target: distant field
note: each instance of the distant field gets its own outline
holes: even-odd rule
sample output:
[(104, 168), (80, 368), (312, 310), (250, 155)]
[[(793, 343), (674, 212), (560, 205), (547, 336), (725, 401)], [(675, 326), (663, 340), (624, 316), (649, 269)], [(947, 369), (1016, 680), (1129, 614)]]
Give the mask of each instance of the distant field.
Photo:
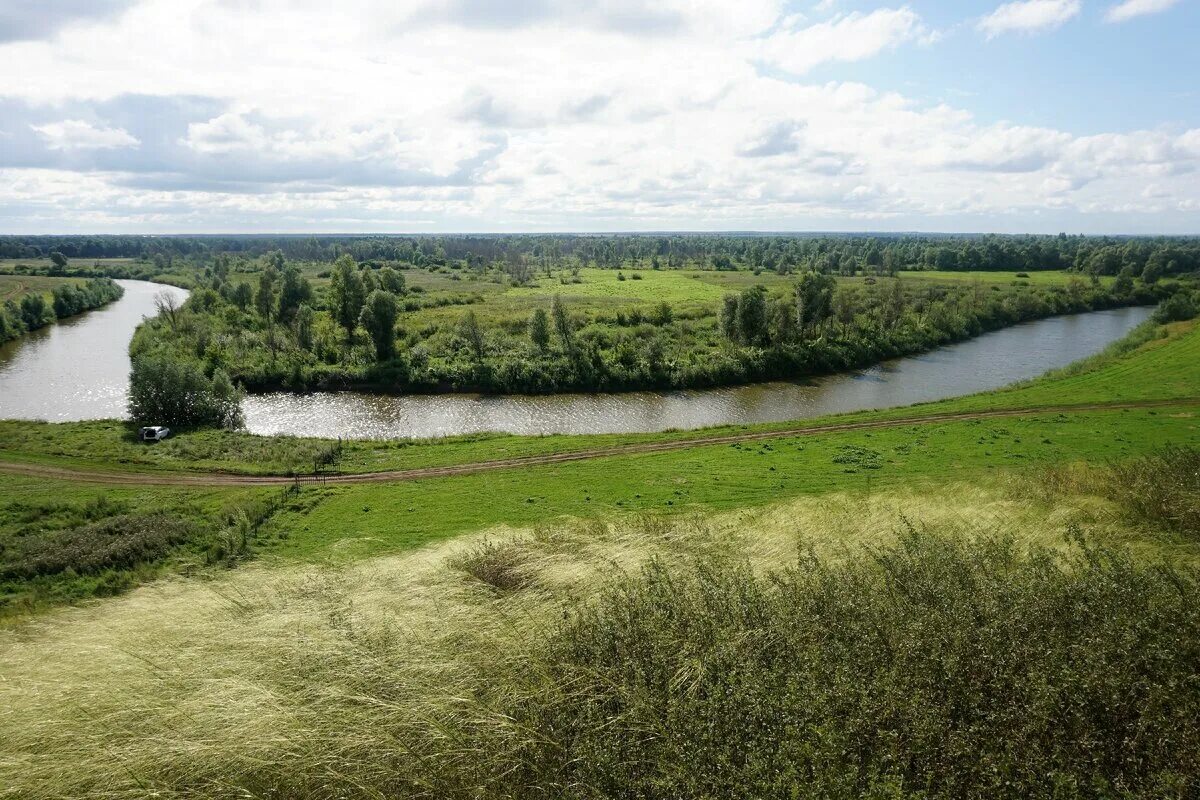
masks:
[[(978, 281), (991, 284), (1009, 284), (1023, 280), (1031, 285), (1062, 285), (1068, 283), (1072, 278), (1086, 281), (1091, 280), (1086, 276), (1062, 270), (1048, 270), (1046, 271), (1033, 271), (1022, 274), (1015, 272), (995, 271), (913, 271), (900, 273), (900, 278), (938, 282), (965, 282)], [(1115, 280), (1113, 277), (1102, 277), (1102, 283), (1108, 284)]]
[[(136, 263), (135, 259), (127, 258), (97, 259), (88, 259), (81, 258), (70, 260), (68, 269), (91, 269), (97, 267), (107, 267), (124, 266)], [(0, 259), (0, 273), (10, 273), (15, 271), (18, 266), (26, 266), (38, 270), (47, 269), (53, 266), (49, 258), (34, 259), (24, 258), (22, 259)]]
[(26, 294), (39, 293), (49, 296), (57, 286), (73, 284), (77, 285), (82, 283), (83, 279), (34, 276), (24, 276), (0, 274), (0, 302), (11, 300), (15, 302)]
[(718, 287), (698, 279), (697, 273), (687, 271), (621, 270), (595, 269), (581, 269), (579, 275), (580, 283), (571, 283), (571, 273), (560, 273), (562, 278), (540, 278), (534, 286), (509, 288), (504, 297), (559, 295), (565, 300), (603, 298), (675, 303), (717, 301), (725, 293)]

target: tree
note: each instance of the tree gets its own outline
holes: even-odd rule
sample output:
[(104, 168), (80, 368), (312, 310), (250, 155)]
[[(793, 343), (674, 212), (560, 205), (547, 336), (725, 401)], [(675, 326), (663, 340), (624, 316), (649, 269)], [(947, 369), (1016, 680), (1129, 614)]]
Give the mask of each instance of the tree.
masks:
[(42, 327), (50, 321), (48, 314), (49, 310), (44, 297), (40, 292), (32, 292), (21, 297), (20, 304), (20, 315), (26, 329), (31, 331)]
[(530, 338), (533, 343), (539, 350), (544, 351), (548, 348), (551, 334), (550, 329), (549, 317), (544, 309), (539, 308), (535, 310), (530, 320), (529, 327), (529, 332)]
[(283, 269), (280, 281), (278, 293), (278, 316), (280, 320), (286, 323), (291, 321), (298, 308), (312, 298), (312, 287), (308, 280), (304, 278), (299, 268), (289, 265)]
[(345, 329), (349, 338), (353, 340), (353, 333), (365, 301), (365, 292), (361, 279), (356, 271), (353, 258), (347, 254), (339, 257), (335, 263), (331, 275), (329, 290), (329, 306), (331, 314), (339, 325)]
[(830, 276), (815, 272), (808, 272), (802, 275), (796, 287), (796, 310), (798, 326), (802, 332), (808, 332), (827, 320), (832, 312), (832, 299), (836, 281)]
[(253, 292), (249, 284), (244, 282), (239, 282), (233, 288), (230, 296), (231, 302), (241, 310), (244, 311), (251, 305)]
[(725, 336), (732, 341), (737, 341), (740, 337), (738, 326), (738, 310), (739, 300), (736, 294), (727, 294), (723, 299), (719, 317), (720, 329)]
[(197, 364), (167, 355), (143, 355), (134, 359), (131, 373), (128, 407), (130, 417), (136, 423), (187, 427), (202, 426), (238, 427), (241, 423), (241, 392), (236, 389), (226, 373), (218, 369), (210, 381)]
[(737, 327), (741, 341), (747, 344), (759, 346), (767, 344), (768, 338), (768, 325), (769, 319), (766, 300), (766, 290), (761, 286), (754, 286), (743, 291), (738, 301), (737, 316)]
[(66, 256), (62, 253), (58, 251), (54, 251), (50, 253), (49, 257), (52, 263), (59, 271), (63, 270), (67, 267), (69, 262)]
[(274, 319), (274, 315), (276, 303), (276, 293), (275, 284), (278, 277), (278, 273), (273, 266), (268, 266), (259, 275), (258, 287), (254, 297), (255, 306), (260, 316), (269, 323)]
[(844, 287), (835, 293), (833, 300), (834, 314), (842, 328), (844, 334), (854, 319), (858, 305), (856, 291)]
[(395, 295), (385, 291), (376, 289), (367, 297), (360, 314), (360, 324), (369, 335), (375, 347), (377, 361), (386, 361), (395, 354), (395, 325), (398, 313), (398, 307)]
[(885, 330), (891, 330), (895, 328), (903, 316), (906, 305), (906, 300), (901, 279), (895, 278), (890, 281), (884, 292), (881, 304), (881, 322)]
[(556, 295), (552, 301), (552, 317), (555, 330), (560, 340), (564, 350), (570, 357), (574, 358), (576, 352), (571, 321), (561, 298)]
[(486, 354), (486, 346), (481, 328), (473, 311), (468, 311), (459, 324), (459, 334), (464, 339), (471, 350), (476, 363), (482, 363)]
[(68, 317), (81, 312), (85, 306), (83, 293), (77, 289), (73, 285), (67, 284), (55, 288), (52, 295), (52, 305), (55, 316), (60, 319)]
[(673, 313), (671, 307), (666, 301), (661, 301), (655, 308), (652, 319), (654, 323), (661, 326), (669, 324), (673, 319)]
[(313, 332), (315, 320), (315, 313), (309, 305), (305, 304), (299, 307), (294, 316), (293, 325), (297, 343), (299, 347), (305, 350), (311, 350), (313, 345)]
[(209, 410), (210, 416), (218, 426), (232, 430), (242, 427), (243, 417), (241, 409), (241, 402), (243, 394), (232, 382), (228, 374), (222, 369), (217, 368), (214, 372), (210, 387)]
[(380, 288), (399, 296), (404, 294), (406, 290), (405, 279), (403, 275), (391, 267), (383, 267), (379, 272), (378, 279)]
[(157, 293), (154, 298), (154, 302), (158, 315), (167, 320), (173, 332), (177, 330), (180, 309), (180, 305), (175, 295), (166, 289)]

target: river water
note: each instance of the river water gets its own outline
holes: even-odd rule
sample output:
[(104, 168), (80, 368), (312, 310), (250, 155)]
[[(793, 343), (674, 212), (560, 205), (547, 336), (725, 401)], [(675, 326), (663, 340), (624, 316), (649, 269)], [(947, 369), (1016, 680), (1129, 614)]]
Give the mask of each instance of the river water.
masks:
[[(271, 394), (248, 397), (244, 404), (247, 427), (253, 433), (355, 438), (434, 437), (492, 431), (520, 434), (650, 432), (668, 429), (790, 420), (858, 410), (906, 405), (988, 390), (1033, 377), (1097, 352), (1148, 318), (1153, 309), (1140, 307), (1057, 317), (1019, 325), (921, 355), (888, 361), (864, 370), (794, 382), (778, 382), (711, 390), (538, 396), (418, 395), (399, 396), (351, 393)], [(0, 346), (0, 417), (62, 421), (124, 416), (129, 366), (128, 341), (143, 317), (154, 313), (154, 295), (161, 290), (184, 295), (182, 290), (136, 281), (120, 281), (127, 293), (116, 303)]]
[(128, 347), (134, 332), (143, 319), (156, 313), (154, 297), (161, 292), (169, 293), (182, 302), (188, 292), (179, 288), (142, 281), (117, 280), (125, 290), (122, 298), (106, 306), (40, 329), (0, 346), (0, 418), (43, 419), (51, 422), (125, 417), (130, 363)]

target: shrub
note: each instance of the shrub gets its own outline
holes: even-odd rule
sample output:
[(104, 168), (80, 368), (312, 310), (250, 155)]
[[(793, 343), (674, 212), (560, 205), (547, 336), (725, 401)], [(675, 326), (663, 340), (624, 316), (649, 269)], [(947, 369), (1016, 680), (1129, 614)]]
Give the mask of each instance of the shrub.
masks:
[(211, 379), (207, 378), (199, 366), (191, 362), (165, 355), (148, 354), (134, 358), (130, 379), (129, 413), (132, 420), (137, 423), (183, 426), (219, 426), (232, 428), (241, 425), (240, 393), (223, 371), (217, 370)]
[(1111, 465), (1103, 493), (1114, 500), (1125, 510), (1131, 521), (1150, 524), (1193, 537), (1200, 537), (1200, 448), (1168, 446), (1161, 450), (1140, 458)]
[(898, 544), (836, 564), (805, 555), (795, 567), (762, 578), (741, 562), (709, 559), (682, 573), (658, 563), (616, 585), (564, 625), (529, 672), (546, 672), (546, 684), (510, 711), (520, 729), (538, 732), (526, 742), (516, 786), (572, 787), (571, 796), (602, 797), (1183, 797), (1200, 791), (1200, 697), (1194, 670), (1200, 655), (1200, 596), (1196, 575), (1137, 565), (1127, 554), (1078, 543), (1066, 556), (1046, 550), (1023, 556), (1012, 540), (951, 541), (909, 531)]
[(447, 562), (454, 568), (462, 571), (479, 581), (501, 592), (510, 592), (526, 587), (530, 581), (529, 573), (524, 569), (528, 565), (529, 557), (525, 550), (517, 542), (485, 540), (479, 544), (450, 558)]
[(26, 537), (17, 544), (0, 565), (0, 577), (7, 579), (25, 579), (59, 574), (70, 570), (77, 574), (96, 574), (108, 569), (128, 569), (138, 564), (159, 560), (174, 546), (189, 539), (193, 533), (191, 526), (185, 522), (164, 514), (123, 514), (63, 531)]

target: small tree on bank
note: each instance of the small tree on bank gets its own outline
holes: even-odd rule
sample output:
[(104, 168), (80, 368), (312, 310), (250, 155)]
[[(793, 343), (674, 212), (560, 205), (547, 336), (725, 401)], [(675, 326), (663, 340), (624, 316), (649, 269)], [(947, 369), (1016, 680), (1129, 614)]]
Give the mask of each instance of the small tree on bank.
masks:
[(198, 365), (165, 355), (144, 355), (135, 358), (131, 372), (128, 408), (130, 418), (136, 423), (188, 427), (215, 427), (236, 428), (242, 424), (241, 393), (223, 370), (217, 370), (210, 380)]
[(342, 255), (335, 263), (330, 277), (329, 294), (329, 311), (340, 326), (344, 328), (348, 338), (352, 339), (354, 330), (358, 323), (362, 309), (365, 303), (366, 293), (361, 277), (356, 270), (353, 258), (348, 255)]
[(395, 354), (395, 327), (398, 311), (398, 306), (395, 295), (389, 292), (377, 289), (368, 296), (360, 314), (359, 323), (370, 337), (374, 345), (377, 361), (386, 361)]
[(535, 311), (530, 320), (529, 327), (529, 333), (531, 341), (539, 350), (544, 351), (548, 348), (551, 336), (549, 318), (545, 310), (540, 308)]

